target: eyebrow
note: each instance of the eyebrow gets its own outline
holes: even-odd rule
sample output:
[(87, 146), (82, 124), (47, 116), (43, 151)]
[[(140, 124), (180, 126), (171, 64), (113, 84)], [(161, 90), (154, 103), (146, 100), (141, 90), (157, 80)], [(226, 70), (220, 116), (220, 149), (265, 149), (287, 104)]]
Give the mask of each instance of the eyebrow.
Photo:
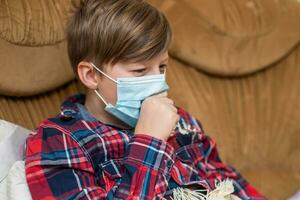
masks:
[[(169, 58), (169, 56), (168, 56), (162, 60), (161, 63), (162, 63), (168, 60)], [(132, 66), (130, 65), (127, 67), (131, 68), (135, 68), (139, 66), (140, 65), (136, 66), (134, 65)], [(147, 67), (147, 66), (146, 65), (146, 67)]]

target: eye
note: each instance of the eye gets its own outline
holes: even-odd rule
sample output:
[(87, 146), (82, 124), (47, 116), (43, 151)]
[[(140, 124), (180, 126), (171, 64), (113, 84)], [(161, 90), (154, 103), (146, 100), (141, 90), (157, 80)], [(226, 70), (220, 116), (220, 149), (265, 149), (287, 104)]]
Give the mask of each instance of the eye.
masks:
[(132, 70), (134, 71), (132, 72), (138, 73), (142, 73), (147, 69), (143, 68), (141, 69)]
[(163, 64), (159, 66), (159, 69), (161, 73), (164, 73), (166, 69), (167, 65), (165, 64)]

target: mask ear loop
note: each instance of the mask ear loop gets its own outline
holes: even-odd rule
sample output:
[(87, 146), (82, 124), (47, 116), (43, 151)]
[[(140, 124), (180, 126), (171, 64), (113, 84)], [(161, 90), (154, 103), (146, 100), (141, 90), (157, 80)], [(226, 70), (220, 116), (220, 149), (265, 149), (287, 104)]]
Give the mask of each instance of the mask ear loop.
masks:
[[(93, 67), (94, 68), (103, 75), (114, 82), (116, 83), (118, 82), (103, 72), (92, 63), (91, 64)], [(109, 105), (108, 104), (105, 100), (100, 94), (97, 90), (98, 88), (94, 90), (94, 91), (99, 98), (103, 101), (105, 105)]]
[(103, 72), (92, 63), (91, 64), (96, 70), (109, 79), (116, 83), (118, 82)]
[(103, 101), (105, 105), (109, 105), (108, 104), (100, 94), (96, 89), (94, 91), (99, 98)]

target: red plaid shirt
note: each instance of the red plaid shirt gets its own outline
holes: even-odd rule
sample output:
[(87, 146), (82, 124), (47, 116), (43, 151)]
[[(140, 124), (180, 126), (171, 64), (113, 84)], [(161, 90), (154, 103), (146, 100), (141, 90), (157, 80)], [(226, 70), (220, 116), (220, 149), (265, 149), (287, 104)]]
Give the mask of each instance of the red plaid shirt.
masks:
[(77, 94), (66, 100), (61, 107), (61, 114), (53, 118), (44, 120), (27, 140), (26, 145), (26, 176), (30, 191), (33, 199), (156, 199), (169, 198), (174, 188), (190, 186), (207, 189), (209, 191), (215, 189), (215, 180), (232, 179), (235, 190), (234, 194), (242, 199), (265, 200), (252, 186), (247, 183), (235, 169), (222, 163), (218, 155), (215, 142), (204, 133), (199, 121), (182, 109), (178, 108), (180, 119), (178, 125), (166, 141), (143, 134), (134, 135), (134, 129), (123, 129), (102, 123), (91, 116), (84, 107), (85, 95)]

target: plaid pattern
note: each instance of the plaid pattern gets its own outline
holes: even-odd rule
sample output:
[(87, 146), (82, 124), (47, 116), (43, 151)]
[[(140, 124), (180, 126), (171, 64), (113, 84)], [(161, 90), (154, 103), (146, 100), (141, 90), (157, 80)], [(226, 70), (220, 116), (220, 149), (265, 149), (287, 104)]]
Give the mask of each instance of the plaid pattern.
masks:
[(214, 189), (216, 180), (220, 181), (229, 178), (233, 180), (236, 195), (243, 199), (259, 200), (264, 199), (252, 186), (248, 184), (234, 168), (223, 164), (218, 155), (215, 142), (204, 134), (201, 123), (181, 108), (177, 109), (181, 117), (178, 125), (168, 138), (167, 142), (144, 134), (133, 135), (134, 129), (121, 129), (115, 126), (101, 123), (90, 115), (83, 105), (85, 98), (84, 94), (76, 94), (65, 101), (62, 105), (60, 115), (44, 120), (34, 132), (36, 133), (29, 136), (26, 143), (26, 179), (33, 199), (129, 199), (156, 199), (169, 198), (173, 188), (191, 186), (198, 188), (204, 188), (210, 191)]

